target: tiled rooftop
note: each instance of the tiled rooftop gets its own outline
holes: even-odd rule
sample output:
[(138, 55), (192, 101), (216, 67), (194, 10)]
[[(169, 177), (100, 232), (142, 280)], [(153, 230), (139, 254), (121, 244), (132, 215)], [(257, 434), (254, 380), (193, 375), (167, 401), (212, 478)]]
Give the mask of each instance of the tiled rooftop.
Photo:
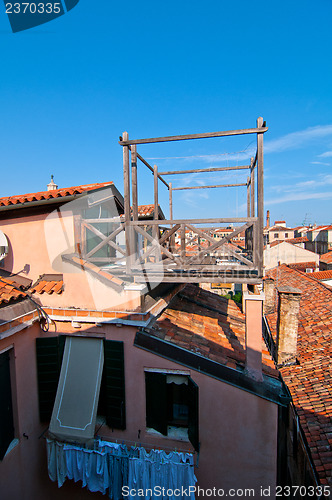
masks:
[(0, 280), (0, 305), (5, 305), (9, 303), (14, 302), (19, 299), (26, 297), (26, 292), (17, 290), (18, 286), (15, 284), (13, 280), (7, 278), (1, 277)]
[(93, 190), (111, 185), (114, 183), (112, 182), (107, 182), (105, 183), (97, 183), (77, 186), (73, 187), (56, 189), (48, 191), (37, 192), (0, 198), (0, 206), (8, 206), (17, 204), (26, 203), (37, 201), (46, 200), (79, 194), (84, 193), (82, 192)]
[(325, 271), (320, 271), (312, 273), (312, 277), (318, 280), (332, 280), (332, 270), (327, 270)]
[(321, 255), (320, 257), (320, 261), (328, 264), (332, 264), (332, 251), (330, 251), (326, 253)]
[(288, 264), (288, 266), (292, 269), (298, 270), (299, 271), (306, 272), (306, 269), (312, 269), (314, 270), (318, 268), (318, 264), (314, 261), (309, 261), (305, 262), (301, 262)]
[(50, 295), (54, 293), (57, 294), (61, 294), (63, 290), (63, 275), (42, 275), (32, 287), (30, 290), (31, 293), (36, 293), (41, 294), (46, 293)]
[[(185, 287), (172, 301), (154, 325), (153, 335), (166, 341), (199, 354), (212, 360), (234, 369), (244, 368), (245, 360), (245, 318), (238, 305), (233, 301), (224, 298), (190, 284)], [(262, 338), (263, 362), (263, 373), (277, 377), (278, 373), (275, 369), (273, 361)]]
[[(302, 293), (300, 303), (298, 338), (298, 352), (297, 357), (300, 364), (281, 368), (281, 374), (291, 393), (296, 410), (299, 416), (301, 426), (305, 434), (317, 472), (322, 484), (332, 484), (332, 454), (331, 450), (332, 440), (332, 365), (331, 361), (332, 353), (332, 288), (323, 284), (313, 277), (316, 273), (304, 274), (284, 264), (268, 272), (268, 276), (275, 278), (276, 286), (287, 285), (300, 289)], [(268, 322), (274, 336), (276, 333), (276, 312), (267, 316)]]

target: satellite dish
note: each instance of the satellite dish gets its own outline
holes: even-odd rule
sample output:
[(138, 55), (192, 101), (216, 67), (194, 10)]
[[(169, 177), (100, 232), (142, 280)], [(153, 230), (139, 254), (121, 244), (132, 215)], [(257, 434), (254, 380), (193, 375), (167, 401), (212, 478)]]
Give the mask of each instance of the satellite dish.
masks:
[(4, 259), (8, 253), (8, 242), (7, 238), (4, 233), (0, 230), (0, 261)]

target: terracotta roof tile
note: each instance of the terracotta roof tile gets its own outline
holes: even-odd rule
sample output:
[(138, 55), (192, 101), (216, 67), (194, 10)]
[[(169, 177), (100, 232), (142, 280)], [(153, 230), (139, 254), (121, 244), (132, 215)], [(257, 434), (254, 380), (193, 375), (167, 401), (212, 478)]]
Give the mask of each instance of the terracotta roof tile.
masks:
[(63, 275), (42, 275), (32, 287), (30, 290), (31, 293), (36, 293), (41, 294), (45, 293), (50, 295), (54, 293), (61, 294), (63, 290)]
[(26, 292), (17, 290), (16, 285), (14, 285), (14, 281), (7, 278), (1, 278), (0, 281), (0, 305), (2, 305), (10, 303), (23, 298), (26, 297)]
[(304, 272), (307, 270), (305, 269), (312, 269), (314, 270), (318, 268), (318, 264), (314, 261), (302, 262), (288, 264), (288, 266), (292, 269), (293, 269)]
[(326, 253), (321, 255), (320, 257), (320, 261), (328, 264), (332, 264), (332, 251), (330, 251)]
[(105, 183), (97, 183), (66, 188), (62, 188), (53, 190), (26, 194), (0, 198), (0, 206), (7, 206), (24, 203), (28, 203), (34, 201), (38, 201), (51, 199), (80, 194), (84, 192), (108, 186), (113, 184), (113, 182), (107, 182)]
[[(274, 278), (276, 286), (287, 285), (297, 288), (301, 290), (298, 336), (298, 358), (299, 364), (281, 368), (280, 372), (291, 393), (294, 405), (300, 418), (301, 426), (306, 436), (311, 453), (316, 455), (315, 463), (317, 472), (322, 482), (331, 477), (332, 456), (328, 457), (322, 453), (322, 446), (330, 447), (329, 441), (332, 431), (332, 362), (332, 288), (320, 282), (314, 277), (316, 273), (306, 274), (291, 268), (284, 264), (268, 272), (268, 276)], [(276, 313), (266, 315), (272, 334), (276, 335)], [(329, 473), (322, 465), (329, 464)]]
[(327, 270), (325, 271), (320, 271), (312, 273), (312, 277), (318, 280), (332, 280), (332, 270)]
[[(173, 300), (154, 324), (153, 334), (164, 340), (200, 354), (219, 363), (236, 368), (244, 368), (245, 362), (245, 318), (238, 305), (234, 301), (229, 300), (190, 284), (185, 287)], [(264, 373), (277, 377), (278, 373), (262, 338), (263, 364)]]

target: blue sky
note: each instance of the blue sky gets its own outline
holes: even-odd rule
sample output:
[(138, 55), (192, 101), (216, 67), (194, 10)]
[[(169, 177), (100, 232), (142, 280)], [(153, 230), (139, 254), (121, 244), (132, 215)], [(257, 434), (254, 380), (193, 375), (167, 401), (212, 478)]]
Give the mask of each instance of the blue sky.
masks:
[[(237, 0), (201, 2), (194, 0), (159, 2), (124, 2), (81, 0), (68, 14), (36, 28), (13, 35), (2, 4), (0, 11), (1, 74), (0, 85), (1, 172), (0, 197), (43, 190), (53, 174), (59, 187), (112, 180), (122, 192), (122, 151), (117, 139), (126, 129), (131, 138), (138, 138), (254, 127), (258, 116), (263, 116), (270, 130), (265, 135), (265, 209), (270, 209), (272, 220), (284, 218), (291, 227), (303, 222), (332, 223), (332, 56), (332, 0), (277, 2)], [(254, 135), (240, 138), (216, 139), (143, 146), (137, 150), (162, 170), (239, 165), (247, 162), (252, 153)], [(245, 216), (245, 187), (228, 190), (200, 190), (174, 193), (175, 217), (206, 217)], [(174, 179), (173, 186), (244, 182), (247, 174), (233, 173), (227, 176), (223, 174), (183, 176)], [(153, 203), (152, 177), (141, 170), (139, 203)], [(160, 186), (161, 204), (167, 206), (167, 190)]]

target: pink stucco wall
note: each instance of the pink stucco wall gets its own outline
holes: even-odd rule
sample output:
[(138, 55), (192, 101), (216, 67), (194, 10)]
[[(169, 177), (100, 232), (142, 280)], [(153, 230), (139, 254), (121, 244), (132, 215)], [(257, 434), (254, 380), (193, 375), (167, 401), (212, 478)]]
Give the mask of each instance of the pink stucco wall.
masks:
[[(126, 404), (127, 427), (125, 431), (113, 431), (105, 426), (98, 430), (99, 435), (114, 439), (138, 441), (138, 431), (141, 430), (141, 442), (152, 446), (192, 450), (191, 443), (151, 435), (146, 432), (144, 368), (175, 369), (188, 371), (199, 387), (199, 421), (201, 450), (199, 458), (199, 466), (195, 471), (201, 488), (254, 488), (258, 492), (261, 486), (275, 486), (277, 437), (277, 405), (225, 383), (133, 346), (136, 327), (105, 325), (99, 327), (92, 325), (79, 331), (79, 335), (104, 336), (108, 339), (124, 341), (125, 356)], [(35, 325), (0, 342), (0, 351), (13, 345), (13, 392), (15, 396), (14, 412), (16, 416), (16, 435), (20, 442), (0, 463), (0, 488), (2, 500), (77, 499), (105, 497), (82, 489), (79, 485), (68, 480), (60, 490), (48, 479), (45, 446), (45, 441), (41, 435), (45, 429), (39, 422), (35, 346), (35, 336), (54, 335), (52, 331), (46, 334)], [(58, 322), (56, 335), (62, 333), (76, 333), (68, 322)], [(24, 432), (29, 439), (23, 437)]]
[(3, 261), (3, 268), (10, 272), (17, 273), (30, 279), (34, 282), (43, 274), (63, 274), (64, 286), (64, 293), (51, 295), (45, 294), (35, 296), (41, 305), (55, 307), (77, 307), (85, 309), (93, 309), (102, 310), (109, 309), (111, 303), (112, 310), (134, 309), (140, 305), (140, 294), (132, 291), (123, 291), (119, 293), (99, 280), (93, 277), (90, 273), (62, 260), (61, 255), (75, 252), (74, 243), (74, 220), (72, 212), (63, 211), (59, 218), (57, 212), (0, 220), (0, 228), (6, 236), (9, 242), (9, 252)]

